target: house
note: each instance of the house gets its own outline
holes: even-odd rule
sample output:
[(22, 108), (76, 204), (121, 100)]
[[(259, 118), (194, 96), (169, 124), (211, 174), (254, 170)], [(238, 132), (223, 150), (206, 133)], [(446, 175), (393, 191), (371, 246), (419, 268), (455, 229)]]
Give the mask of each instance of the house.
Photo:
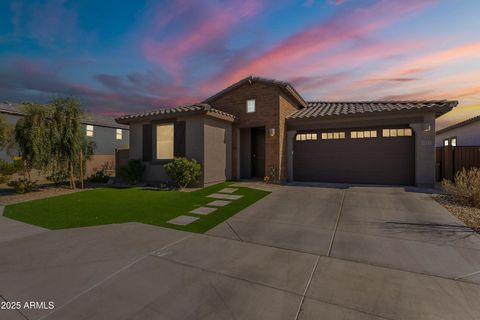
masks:
[(128, 115), (117, 118), (117, 122), (130, 126), (130, 159), (142, 159), (146, 165), (145, 181), (163, 181), (168, 180), (162, 165), (177, 156), (186, 156), (200, 161), (203, 166), (201, 184), (208, 184), (228, 179), (261, 178), (267, 175), (280, 182), (292, 181), (432, 186), (435, 182), (435, 119), (457, 105), (456, 101), (437, 100), (431, 101), (307, 102), (288, 82), (249, 76), (206, 99), (202, 103)]
[(480, 146), (480, 115), (475, 117), (474, 117), (439, 130), (436, 133), (436, 147), (447, 146)]
[[(118, 149), (128, 149), (129, 137), (129, 129), (127, 125), (118, 124), (113, 117), (98, 114), (86, 113), (81, 121), (84, 127), (85, 135), (89, 141), (93, 141), (95, 145), (93, 153), (86, 165), (86, 174), (89, 175), (96, 169), (108, 162), (113, 173), (115, 168), (115, 151)], [(24, 114), (21, 109), (21, 104), (8, 102), (2, 102), (0, 105), (0, 114), (6, 118), (8, 122), (14, 125)], [(0, 159), (9, 161), (10, 157), (5, 150), (0, 150)]]

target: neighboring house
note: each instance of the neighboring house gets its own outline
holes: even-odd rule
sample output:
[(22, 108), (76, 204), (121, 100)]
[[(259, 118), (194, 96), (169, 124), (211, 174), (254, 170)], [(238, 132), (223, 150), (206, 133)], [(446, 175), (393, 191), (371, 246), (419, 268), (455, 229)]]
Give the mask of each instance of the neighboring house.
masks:
[(203, 166), (201, 184), (208, 184), (228, 179), (261, 178), (267, 175), (280, 182), (293, 181), (432, 186), (435, 182), (435, 119), (457, 105), (457, 101), (399, 101), (365, 102), (306, 102), (290, 83), (250, 76), (230, 86), (198, 104), (127, 115), (117, 118), (117, 122), (130, 125), (130, 159), (143, 159), (147, 167), (144, 181), (167, 181), (163, 165), (176, 156), (186, 156), (200, 161)]
[[(106, 163), (110, 165), (113, 173), (115, 169), (115, 149), (128, 149), (129, 139), (129, 129), (127, 125), (118, 124), (113, 117), (90, 113), (86, 113), (83, 118), (82, 122), (87, 139), (95, 143), (94, 153), (87, 163), (86, 174), (88, 175)], [(4, 116), (8, 122), (15, 124), (24, 114), (21, 109), (21, 104), (6, 102), (0, 103), (0, 114)], [(5, 150), (0, 150), (0, 159), (9, 160), (10, 157)]]
[(437, 131), (436, 134), (436, 147), (447, 146), (480, 146), (480, 115), (475, 117), (474, 117), (450, 126)]

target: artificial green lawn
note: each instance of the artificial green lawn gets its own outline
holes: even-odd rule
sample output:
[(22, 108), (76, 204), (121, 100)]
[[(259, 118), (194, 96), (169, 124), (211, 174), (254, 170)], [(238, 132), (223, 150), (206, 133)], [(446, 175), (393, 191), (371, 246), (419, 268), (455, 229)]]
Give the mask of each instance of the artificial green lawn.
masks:
[[(241, 187), (233, 194), (244, 195), (238, 200), (234, 200), (229, 204), (207, 215), (202, 216), (187, 213), (192, 210), (215, 200), (206, 196), (229, 186), (231, 182), (225, 182), (191, 192), (169, 191), (162, 191), (146, 188), (102, 188), (49, 198), (10, 205), (5, 208), (4, 215), (10, 218), (50, 229), (60, 229), (129, 222), (137, 222), (155, 225), (193, 232), (203, 233), (267, 195), (270, 192), (254, 189)], [(179, 226), (166, 223), (166, 222), (180, 215), (189, 215), (199, 217), (199, 219), (185, 226)]]

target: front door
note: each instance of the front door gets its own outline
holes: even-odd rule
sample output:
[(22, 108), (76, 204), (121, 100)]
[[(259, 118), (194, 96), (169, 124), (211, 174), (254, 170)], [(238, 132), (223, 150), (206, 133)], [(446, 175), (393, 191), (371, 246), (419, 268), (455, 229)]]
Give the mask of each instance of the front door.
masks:
[(263, 178), (265, 175), (265, 130), (264, 126), (259, 128), (251, 128), (251, 145), (252, 177)]

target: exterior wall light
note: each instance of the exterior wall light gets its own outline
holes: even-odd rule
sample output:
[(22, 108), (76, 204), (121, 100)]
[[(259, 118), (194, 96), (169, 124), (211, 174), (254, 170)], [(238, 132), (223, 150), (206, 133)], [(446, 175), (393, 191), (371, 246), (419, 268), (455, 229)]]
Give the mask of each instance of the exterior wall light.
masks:
[(275, 137), (275, 128), (269, 128), (269, 136), (273, 137), (274, 135)]
[(431, 127), (430, 123), (424, 123), (423, 126), (423, 130), (424, 132), (428, 132), (431, 131)]

